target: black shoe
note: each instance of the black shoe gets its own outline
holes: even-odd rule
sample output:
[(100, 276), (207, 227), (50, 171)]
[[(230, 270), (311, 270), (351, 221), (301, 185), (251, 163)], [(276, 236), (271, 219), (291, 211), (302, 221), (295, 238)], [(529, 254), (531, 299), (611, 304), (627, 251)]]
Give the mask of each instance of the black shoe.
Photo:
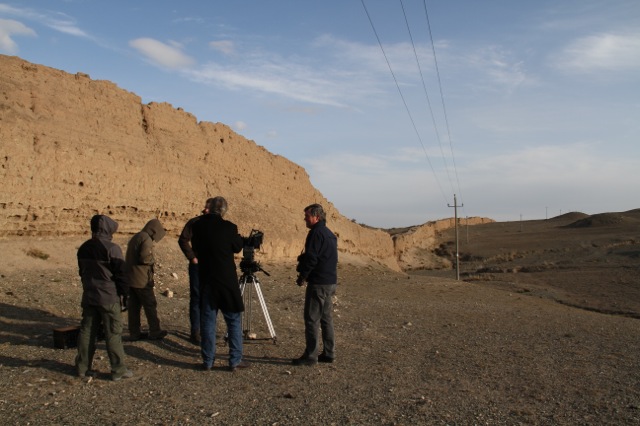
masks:
[(323, 353), (321, 353), (318, 357), (318, 362), (325, 363), (332, 363), (334, 362), (334, 358), (328, 356)]
[(212, 371), (213, 367), (214, 366), (209, 366), (205, 364), (200, 364), (200, 367), (199, 367), (201, 371), (206, 371), (204, 372)]
[(166, 330), (162, 330), (155, 334), (150, 334), (148, 338), (150, 340), (160, 340), (164, 339), (167, 335), (168, 334)]
[(196, 332), (191, 334), (189, 341), (193, 344), (197, 346), (199, 346), (201, 343), (201, 336), (199, 332)]
[(98, 371), (96, 370), (88, 369), (90, 370), (86, 370), (86, 372), (82, 373), (78, 372), (78, 376), (80, 377), (84, 377), (95, 378), (98, 376)]
[(305, 357), (307, 356), (303, 356), (299, 358), (297, 358), (292, 360), (292, 364), (297, 366), (302, 365), (311, 366), (316, 364), (317, 360), (313, 358)]
[(230, 366), (229, 369), (232, 372), (234, 372), (238, 370), (239, 369), (247, 369), (251, 367), (251, 365), (249, 362), (245, 361), (241, 361), (241, 362), (237, 364), (234, 366)]
[(129, 341), (134, 341), (145, 340), (149, 338), (149, 334), (145, 332), (142, 332), (141, 334), (135, 335), (130, 334), (128, 340)]

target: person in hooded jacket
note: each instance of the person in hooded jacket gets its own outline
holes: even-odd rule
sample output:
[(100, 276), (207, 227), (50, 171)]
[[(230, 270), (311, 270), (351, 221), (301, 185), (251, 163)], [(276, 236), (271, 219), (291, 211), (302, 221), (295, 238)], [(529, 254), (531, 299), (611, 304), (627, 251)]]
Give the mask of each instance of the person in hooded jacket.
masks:
[(106, 215), (94, 215), (90, 222), (92, 237), (81, 245), (77, 253), (79, 272), (83, 288), (82, 301), (82, 321), (77, 343), (77, 353), (75, 364), (79, 376), (97, 377), (97, 372), (91, 368), (96, 348), (96, 342), (101, 326), (104, 330), (106, 347), (111, 367), (111, 378), (115, 381), (125, 378), (132, 377), (133, 373), (126, 367), (124, 360), (125, 356), (121, 336), (123, 327), (121, 306), (127, 294), (129, 285), (125, 271), (125, 263), (121, 248), (111, 240), (119, 225)]
[[(128, 300), (128, 323), (130, 340), (134, 341), (146, 338), (153, 340), (161, 340), (167, 335), (166, 331), (161, 329), (157, 311), (157, 302), (154, 290), (154, 267), (155, 263), (154, 252), (154, 244), (160, 241), (167, 233), (158, 219), (152, 219), (145, 225), (141, 231), (133, 236), (128, 244), (126, 254), (126, 267), (130, 285), (130, 292)], [(144, 309), (149, 329), (148, 334), (141, 332), (141, 309)]]

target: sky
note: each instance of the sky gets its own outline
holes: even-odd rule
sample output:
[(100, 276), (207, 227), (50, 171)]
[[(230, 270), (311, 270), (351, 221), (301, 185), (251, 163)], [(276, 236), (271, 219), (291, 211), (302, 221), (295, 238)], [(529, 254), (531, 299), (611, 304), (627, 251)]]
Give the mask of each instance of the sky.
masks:
[(640, 207), (640, 0), (547, 0), (527, 1), (489, 0), (325, 0), (318, 2), (296, 0), (176, 1), (160, 0), (29, 0), (0, 2), (0, 52), (71, 73), (83, 72), (98, 80), (109, 80), (142, 98), (142, 103), (167, 102), (196, 116), (199, 121), (223, 122), (243, 136), (305, 168), (314, 186), (345, 216), (359, 223), (386, 228), (416, 225), (441, 218), (482, 216), (501, 221), (538, 220), (576, 211), (591, 214), (626, 211)]

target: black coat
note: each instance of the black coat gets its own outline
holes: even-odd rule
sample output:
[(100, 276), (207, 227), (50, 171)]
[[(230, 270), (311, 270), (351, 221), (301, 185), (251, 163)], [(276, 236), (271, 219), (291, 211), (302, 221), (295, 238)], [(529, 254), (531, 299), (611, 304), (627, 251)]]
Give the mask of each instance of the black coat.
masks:
[(208, 286), (210, 291), (202, 291), (203, 294), (211, 293), (211, 299), (201, 302), (210, 304), (211, 308), (229, 312), (244, 312), (244, 306), (239, 286), (234, 254), (242, 250), (243, 242), (236, 225), (215, 214), (208, 214), (201, 217), (192, 224), (192, 231), (191, 244), (198, 258), (198, 269), (201, 288)]
[(319, 285), (332, 284), (337, 284), (337, 265), (338, 259), (337, 242), (337, 238), (333, 232), (326, 226), (326, 221), (322, 220), (314, 225), (307, 234), (304, 253), (298, 259), (299, 261), (297, 269), (301, 277), (310, 283)]

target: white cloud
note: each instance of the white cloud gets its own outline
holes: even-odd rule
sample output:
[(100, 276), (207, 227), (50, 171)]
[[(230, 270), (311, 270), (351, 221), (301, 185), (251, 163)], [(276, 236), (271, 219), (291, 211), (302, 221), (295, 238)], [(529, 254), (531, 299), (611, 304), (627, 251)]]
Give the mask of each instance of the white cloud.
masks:
[(617, 71), (640, 71), (640, 32), (624, 34), (604, 33), (580, 38), (568, 44), (558, 56), (556, 60), (556, 66), (570, 72)]
[(595, 144), (576, 143), (562, 146), (545, 145), (533, 146), (527, 146), (518, 150), (483, 157), (482, 161), (466, 165), (465, 174), (474, 176), (466, 184), (482, 186), (486, 184), (500, 182), (504, 185), (516, 185), (522, 188), (535, 185), (548, 185), (560, 182), (566, 183), (571, 182), (576, 183), (592, 179), (593, 170), (600, 168), (603, 159), (591, 154), (597, 149)]
[[(328, 53), (335, 58), (339, 63), (346, 64), (357, 65), (368, 70), (390, 77), (388, 63), (384, 60), (386, 55), (394, 72), (405, 73), (410, 70), (412, 73), (416, 71), (416, 64), (415, 55), (411, 44), (407, 42), (396, 43), (392, 44), (383, 44), (384, 53), (378, 44), (365, 44), (339, 39), (331, 35), (323, 35), (316, 38), (313, 43), (313, 47), (320, 49), (328, 49)], [(430, 53), (420, 54), (419, 52), (419, 57), (427, 56), (432, 57)], [(418, 46), (418, 51), (424, 51)]]
[(86, 33), (86, 32), (74, 25), (70, 22), (62, 21), (55, 21), (47, 23), (49, 27), (59, 32), (74, 36), (86, 38), (93, 38)]
[(313, 183), (334, 205), (338, 206), (341, 213), (362, 223), (374, 226), (405, 226), (419, 224), (435, 218), (447, 216), (447, 200), (443, 195), (433, 174), (425, 161), (419, 162), (405, 157), (406, 152), (394, 153), (387, 155), (362, 155), (333, 152), (324, 157), (315, 157), (302, 163), (307, 167)]
[(316, 70), (294, 62), (274, 61), (265, 58), (235, 65), (224, 65), (217, 63), (210, 63), (198, 70), (189, 71), (192, 78), (197, 81), (222, 86), (228, 89), (247, 89), (272, 94), (276, 94), (293, 100), (331, 106), (344, 107), (344, 91), (342, 91), (342, 84), (326, 75), (320, 70)]
[(242, 121), (238, 121), (234, 123), (234, 129), (239, 132), (244, 130), (247, 129), (248, 125), (244, 122)]
[(175, 42), (170, 45), (166, 44), (151, 38), (139, 38), (129, 42), (129, 45), (134, 48), (152, 62), (163, 67), (173, 69), (180, 69), (189, 67), (195, 63), (194, 59), (182, 52), (179, 46)]
[(636, 171), (640, 166), (640, 160), (633, 157), (623, 159), (616, 157), (616, 153), (608, 152), (606, 144), (588, 143), (575, 143), (563, 146), (548, 145), (533, 146), (499, 155), (487, 156), (466, 165), (462, 168), (467, 208), (483, 205), (486, 210), (482, 214), (501, 220), (516, 220), (518, 212), (528, 219), (544, 217), (544, 206), (553, 207), (554, 216), (559, 208), (565, 211), (582, 211), (589, 214), (612, 211), (611, 206), (618, 205), (629, 197), (628, 188), (634, 188), (640, 185), (640, 177)]
[(501, 91), (505, 90), (510, 94), (520, 86), (533, 83), (533, 78), (527, 74), (523, 63), (520, 59), (514, 58), (512, 53), (498, 46), (485, 46), (477, 49), (466, 57), (467, 63), (462, 66), (470, 68), (477, 76), (474, 80), (481, 88), (483, 79), (487, 82), (484, 86), (485, 89), (490, 88), (496, 89)]
[(218, 41), (213, 41), (209, 43), (209, 46), (215, 50), (219, 51), (227, 55), (229, 55), (235, 52), (235, 46), (233, 42), (229, 40), (222, 40)]
[[(194, 80), (226, 88), (232, 90), (245, 89), (268, 94), (273, 94), (297, 101), (319, 105), (358, 109), (358, 105), (363, 102), (370, 104), (384, 91), (392, 87), (393, 82), (378, 45), (368, 45), (340, 40), (330, 36), (318, 37), (307, 49), (310, 54), (303, 56), (293, 55), (284, 57), (274, 52), (262, 50), (242, 52), (238, 52), (235, 44), (226, 41), (210, 42), (210, 46), (225, 53), (238, 53), (232, 57), (235, 60), (211, 62), (197, 70), (192, 70), (191, 75)], [(391, 55), (398, 60), (397, 72), (405, 77), (402, 84), (415, 84), (418, 76), (410, 44), (402, 43), (388, 47)]]
[(17, 43), (13, 40), (12, 36), (36, 36), (36, 32), (20, 22), (11, 20), (0, 19), (0, 51), (11, 54), (17, 53), (18, 49)]
[(79, 37), (91, 38), (87, 33), (75, 25), (75, 21), (70, 17), (62, 13), (40, 13), (28, 8), (17, 8), (9, 6), (5, 4), (0, 4), (0, 13), (3, 13), (34, 21), (46, 26), (56, 31)]

